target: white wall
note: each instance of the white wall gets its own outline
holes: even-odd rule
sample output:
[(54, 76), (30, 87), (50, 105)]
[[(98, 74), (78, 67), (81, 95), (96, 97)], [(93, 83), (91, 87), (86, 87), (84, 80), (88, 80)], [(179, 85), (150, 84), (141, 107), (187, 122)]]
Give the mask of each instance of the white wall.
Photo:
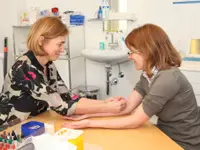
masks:
[[(132, 12), (136, 14), (138, 21), (136, 24), (129, 24), (129, 32), (134, 27), (146, 23), (154, 23), (159, 25), (163, 27), (169, 35), (172, 41), (178, 50), (186, 52), (188, 51), (190, 38), (197, 38), (200, 32), (197, 27), (200, 27), (200, 21), (197, 20), (200, 15), (200, 10), (198, 9), (199, 5), (173, 5), (171, 0), (166, 1), (154, 0), (149, 1), (143, 0), (128, 0), (128, 12)], [(34, 6), (34, 3), (43, 8), (50, 8), (55, 6), (60, 7), (61, 11), (68, 10), (75, 10), (83, 12), (88, 18), (93, 17), (96, 10), (101, 2), (101, 0), (92, 0), (82, 1), (78, 0), (70, 1), (69, 0), (45, 1), (36, 0), (34, 1), (30, 0), (26, 0), (27, 4), (27, 7)], [(119, 80), (120, 83), (118, 85), (111, 88), (111, 95), (121, 95), (127, 97), (130, 92), (139, 78), (140, 72), (135, 71), (133, 66), (131, 62), (122, 65), (121, 70), (125, 73), (125, 77)], [(105, 70), (104, 65), (89, 61), (87, 61), (87, 83), (91, 85), (96, 85), (100, 87), (101, 91), (101, 97), (104, 98), (106, 97), (106, 74)], [(86, 47), (91, 48), (98, 48), (98, 42), (104, 39), (104, 35), (101, 30), (103, 25), (99, 22), (86, 22)], [(115, 65), (113, 68), (113, 76), (110, 78), (118, 76), (118, 69)]]
[(71, 10), (83, 12), (86, 16), (90, 15), (94, 16), (95, 11), (97, 10), (99, 5), (101, 1), (102, 0), (25, 0), (27, 8), (29, 8), (33, 6), (40, 7), (42, 9), (49, 9), (54, 7), (58, 7), (61, 12), (63, 12), (67, 10)]
[(171, 39), (173, 43), (177, 48), (180, 51), (188, 52), (189, 48), (190, 39), (193, 38), (200, 38), (200, 32), (199, 28), (200, 26), (200, 19), (199, 21), (200, 13), (200, 4), (190, 4), (174, 5), (172, 4), (174, 0), (160, 1), (162, 0), (153, 0), (149, 1), (141, 0), (129, 0), (128, 5), (128, 11), (136, 13), (136, 14), (139, 19), (139, 24), (150, 23), (154, 23), (163, 27), (168, 34)]
[[(147, 23), (153, 23), (158, 25), (162, 27), (168, 34), (173, 44), (174, 44), (178, 51), (182, 51), (187, 53), (189, 50), (190, 38), (200, 38), (200, 30), (197, 28), (200, 27), (200, 12), (199, 8), (200, 4), (175, 5), (172, 4), (173, 0), (162, 1), (160, 0), (153, 0), (149, 1), (145, 0), (128, 0), (128, 12), (134, 12), (139, 21), (135, 24), (129, 24), (129, 31), (131, 31), (134, 26), (138, 26)], [(125, 78), (121, 80), (121, 83), (115, 87), (112, 88), (112, 95), (122, 95), (126, 97), (131, 92), (132, 88), (139, 78), (140, 73), (132, 69), (132, 65), (128, 63), (125, 63), (122, 68), (125, 74)], [(88, 83), (93, 84), (97, 84), (101, 87), (102, 91), (101, 95), (105, 97), (105, 70), (103, 66), (97, 66), (93, 63), (88, 61), (87, 67), (88, 77)], [(95, 44), (94, 46), (98, 44), (98, 40), (96, 36), (100, 31), (96, 28), (95, 33), (91, 31), (87, 32), (86, 39), (87, 46), (91, 46), (90, 41)], [(93, 23), (88, 30), (91, 30), (91, 26), (95, 26)], [(115, 73), (118, 69), (113, 69)], [(86, 26), (86, 29), (89, 28), (89, 26)], [(103, 38), (101, 36), (99, 39)]]
[[(10, 66), (13, 62), (13, 53), (12, 36), (12, 25), (17, 24), (18, 20), (19, 14), (18, 12), (22, 11), (25, 7), (25, 0), (19, 0), (15, 1), (11, 0), (0, 0), (0, 17), (1, 21), (0, 30), (0, 52), (3, 52), (4, 46), (4, 37), (8, 37), (8, 51), (9, 49), (8, 56), (8, 66)], [(0, 72), (0, 76), (2, 77), (3, 76), (3, 72)], [(2, 86), (2, 83), (0, 83), (0, 90)]]
[[(129, 26), (129, 32), (134, 27), (146, 23), (154, 23), (163, 27), (168, 34), (174, 44), (178, 50), (186, 52), (189, 50), (189, 44), (190, 38), (198, 38), (200, 34), (200, 30), (197, 29), (200, 27), (200, 12), (199, 8), (200, 4), (180, 5), (172, 5), (173, 0), (162, 1), (160, 0), (153, 0), (149, 1), (145, 0), (128, 0), (128, 12), (132, 12), (136, 14), (138, 20), (137, 24), (133, 24)], [(3, 37), (8, 36), (10, 41), (12, 33), (11, 26), (14, 21), (15, 23), (17, 12), (24, 7), (24, 4), (28, 9), (32, 6), (38, 6), (44, 9), (54, 7), (59, 7), (61, 11), (70, 10), (74, 10), (82, 12), (89, 18), (94, 16), (95, 11), (97, 11), (98, 7), (102, 0), (87, 0), (83, 1), (77, 0), (24, 0), (13, 1), (9, 0), (6, 1), (0, 0), (1, 4), (0, 7), (2, 12), (0, 14), (3, 19), (3, 26), (1, 23), (0, 34), (0, 45), (3, 51)], [(127, 97), (130, 92), (139, 78), (140, 72), (135, 71), (133, 66), (131, 62), (122, 65), (121, 70), (125, 73), (125, 77), (119, 80), (120, 82), (117, 86), (113, 86), (111, 90), (111, 95), (121, 95)], [(104, 98), (106, 97), (106, 75), (104, 65), (89, 61), (87, 61), (87, 76), (88, 84), (93, 85), (98, 85), (101, 89), (101, 97)], [(86, 22), (86, 47), (98, 48), (99, 41), (103, 39), (104, 35), (101, 30), (101, 23), (95, 22), (96, 23)], [(117, 76), (118, 72), (117, 67), (113, 67), (113, 76), (110, 78)], [(9, 50), (11, 47), (10, 42), (9, 43)], [(3, 12), (8, 12), (10, 13), (5, 13)], [(6, 18), (4, 15), (6, 14)]]

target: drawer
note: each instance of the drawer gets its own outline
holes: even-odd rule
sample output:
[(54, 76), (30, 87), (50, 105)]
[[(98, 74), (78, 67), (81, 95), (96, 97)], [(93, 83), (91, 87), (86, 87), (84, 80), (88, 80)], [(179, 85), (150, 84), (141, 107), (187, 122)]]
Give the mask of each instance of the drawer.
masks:
[(200, 85), (200, 72), (194, 71), (181, 71), (186, 77), (187, 78), (189, 82), (193, 84), (194, 83), (199, 83)]

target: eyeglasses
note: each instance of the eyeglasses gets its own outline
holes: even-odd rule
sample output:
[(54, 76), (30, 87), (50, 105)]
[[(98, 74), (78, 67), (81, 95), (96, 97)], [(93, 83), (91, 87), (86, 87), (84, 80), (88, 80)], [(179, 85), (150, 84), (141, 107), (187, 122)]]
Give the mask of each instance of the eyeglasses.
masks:
[(127, 53), (129, 56), (133, 54), (137, 54), (140, 53), (139, 50), (132, 50)]

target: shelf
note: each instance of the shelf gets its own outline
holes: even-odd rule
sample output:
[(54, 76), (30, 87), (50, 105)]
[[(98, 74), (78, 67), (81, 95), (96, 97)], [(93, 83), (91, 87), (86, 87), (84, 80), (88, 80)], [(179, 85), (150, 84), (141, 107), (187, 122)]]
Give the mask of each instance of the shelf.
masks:
[(13, 25), (13, 28), (27, 28), (31, 27), (31, 25)]
[(105, 20), (101, 19), (95, 18), (91, 18), (87, 20), (90, 21), (95, 21), (100, 22)]
[(89, 18), (88, 21), (122, 21), (120, 20), (125, 21), (133, 21), (131, 22), (137, 21), (137, 17), (136, 19), (135, 14), (131, 13), (123, 12), (113, 12), (109, 13), (109, 15), (107, 19), (92, 18)]
[[(30, 25), (13, 25), (13, 28), (30, 28), (32, 26)], [(82, 26), (84, 25), (70, 25), (66, 27), (70, 28)]]
[(115, 18), (107, 19), (101, 19), (95, 18), (91, 18), (89, 19), (88, 20), (88, 21), (95, 22), (109, 21), (129, 21), (134, 22), (138, 19), (134, 18), (136, 19), (129, 19), (131, 18), (127, 19), (126, 18), (122, 19), (124, 18), (119, 19)]

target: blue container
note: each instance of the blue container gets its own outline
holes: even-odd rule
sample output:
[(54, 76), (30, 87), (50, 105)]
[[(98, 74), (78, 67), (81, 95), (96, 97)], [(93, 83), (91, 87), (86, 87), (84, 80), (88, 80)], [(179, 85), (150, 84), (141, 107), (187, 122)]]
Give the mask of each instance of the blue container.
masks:
[(70, 25), (83, 25), (84, 23), (85, 17), (82, 15), (72, 15), (74, 14), (70, 15)]
[(31, 136), (35, 136), (43, 134), (45, 132), (45, 128), (44, 123), (35, 121), (31, 121), (29, 122), (28, 122), (22, 125), (21, 128), (22, 133), (24, 137)]

